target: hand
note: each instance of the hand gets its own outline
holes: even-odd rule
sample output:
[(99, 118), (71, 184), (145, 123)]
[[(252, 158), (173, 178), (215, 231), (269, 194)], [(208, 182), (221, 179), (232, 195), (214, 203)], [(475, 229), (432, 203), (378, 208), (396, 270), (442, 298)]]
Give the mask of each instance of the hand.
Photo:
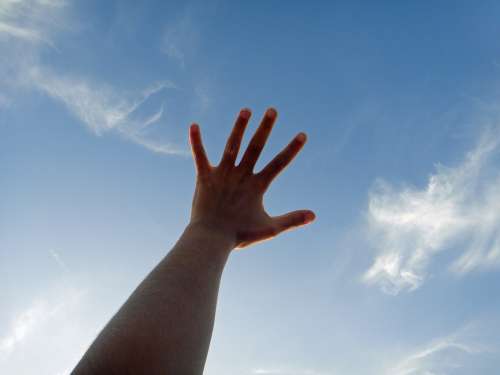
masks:
[(202, 143), (200, 130), (198, 124), (192, 124), (189, 132), (192, 151), (197, 173), (195, 194), (193, 200), (190, 225), (201, 224), (226, 236), (234, 241), (234, 246), (240, 248), (269, 239), (286, 230), (310, 223), (316, 217), (311, 210), (297, 210), (283, 215), (272, 217), (267, 214), (263, 206), (263, 196), (272, 181), (294, 158), (306, 142), (306, 134), (300, 133), (270, 162), (259, 173), (253, 173), (254, 168), (273, 126), (277, 116), (276, 109), (270, 108), (266, 112), (257, 130), (253, 136), (239, 164), (235, 167), (235, 163), (245, 129), (251, 115), (249, 108), (241, 110), (228, 140), (222, 157), (218, 166), (211, 166)]

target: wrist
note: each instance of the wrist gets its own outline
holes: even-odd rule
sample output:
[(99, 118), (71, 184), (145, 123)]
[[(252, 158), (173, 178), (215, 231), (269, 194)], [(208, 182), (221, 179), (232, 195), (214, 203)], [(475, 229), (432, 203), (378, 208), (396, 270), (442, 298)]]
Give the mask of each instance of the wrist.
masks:
[(219, 226), (215, 224), (206, 222), (198, 221), (192, 221), (186, 226), (185, 232), (202, 240), (207, 241), (207, 245), (229, 251), (233, 250), (237, 246), (236, 236), (224, 230)]

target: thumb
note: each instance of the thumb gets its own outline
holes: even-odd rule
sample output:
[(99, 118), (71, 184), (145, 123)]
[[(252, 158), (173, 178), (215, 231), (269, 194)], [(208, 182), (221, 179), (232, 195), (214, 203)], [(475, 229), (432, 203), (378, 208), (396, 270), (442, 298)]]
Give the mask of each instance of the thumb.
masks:
[(277, 232), (277, 234), (287, 230), (295, 228), (300, 226), (305, 225), (313, 221), (316, 217), (313, 211), (309, 210), (297, 210), (279, 216), (271, 217)]

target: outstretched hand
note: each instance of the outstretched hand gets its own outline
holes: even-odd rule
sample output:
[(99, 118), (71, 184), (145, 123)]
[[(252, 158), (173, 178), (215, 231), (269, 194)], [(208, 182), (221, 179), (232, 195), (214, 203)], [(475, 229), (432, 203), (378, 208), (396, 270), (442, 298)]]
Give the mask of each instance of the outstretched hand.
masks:
[(263, 195), (275, 177), (289, 164), (302, 148), (306, 141), (306, 133), (299, 133), (293, 139), (281, 152), (258, 173), (254, 173), (253, 170), (271, 131), (277, 116), (276, 109), (269, 108), (252, 138), (239, 164), (235, 165), (244, 132), (251, 115), (249, 108), (241, 110), (228, 140), (223, 154), (218, 166), (211, 166), (202, 143), (200, 129), (197, 124), (192, 124), (189, 132), (192, 151), (197, 173), (195, 194), (193, 200), (190, 225), (202, 225), (231, 239), (235, 247), (242, 248), (254, 243), (269, 239), (286, 230), (310, 223), (316, 217), (311, 210), (297, 210), (278, 216), (272, 217), (267, 214), (263, 205)]

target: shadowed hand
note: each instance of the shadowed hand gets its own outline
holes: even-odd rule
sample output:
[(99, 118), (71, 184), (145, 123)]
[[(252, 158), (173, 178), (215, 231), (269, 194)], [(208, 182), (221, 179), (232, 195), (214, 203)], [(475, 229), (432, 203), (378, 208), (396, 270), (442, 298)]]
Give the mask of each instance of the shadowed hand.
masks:
[(273, 180), (294, 158), (306, 142), (306, 134), (300, 133), (257, 174), (253, 170), (276, 120), (277, 114), (275, 109), (269, 108), (252, 138), (239, 164), (235, 164), (245, 129), (251, 115), (249, 108), (241, 110), (226, 144), (224, 152), (218, 166), (211, 166), (202, 143), (200, 129), (197, 124), (192, 124), (189, 132), (192, 151), (197, 173), (195, 194), (193, 200), (190, 225), (200, 224), (229, 238), (234, 242), (234, 247), (240, 248), (269, 239), (286, 230), (310, 223), (316, 217), (311, 210), (299, 210), (273, 217), (267, 214), (263, 205), (263, 195)]

